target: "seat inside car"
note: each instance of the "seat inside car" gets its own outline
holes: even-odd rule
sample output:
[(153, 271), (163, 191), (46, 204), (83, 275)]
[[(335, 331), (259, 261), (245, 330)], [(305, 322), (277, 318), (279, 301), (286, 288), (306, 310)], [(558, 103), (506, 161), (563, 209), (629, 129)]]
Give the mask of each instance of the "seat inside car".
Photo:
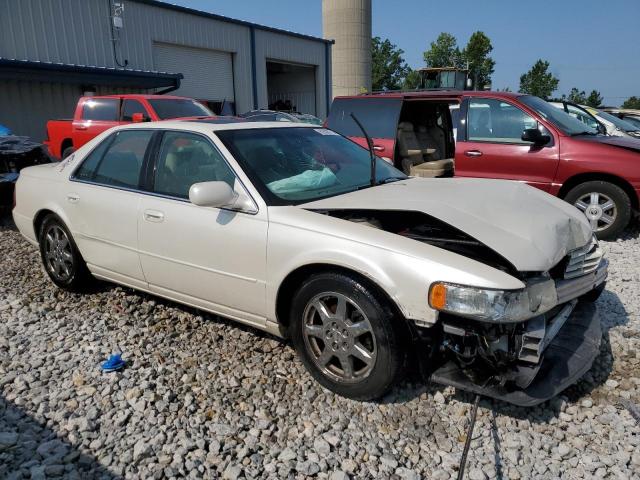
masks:
[(429, 151), (421, 146), (418, 140), (412, 123), (407, 121), (399, 122), (397, 135), (398, 149), (400, 156), (400, 161), (402, 169), (405, 173), (409, 173), (412, 166), (414, 165), (418, 165), (425, 162), (425, 154), (429, 153)]

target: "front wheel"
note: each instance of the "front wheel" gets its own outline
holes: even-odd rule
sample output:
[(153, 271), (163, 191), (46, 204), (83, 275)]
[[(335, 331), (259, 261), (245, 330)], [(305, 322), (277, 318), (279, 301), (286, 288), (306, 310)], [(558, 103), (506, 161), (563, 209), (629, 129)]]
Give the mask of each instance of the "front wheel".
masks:
[(588, 181), (575, 187), (565, 196), (565, 200), (575, 206), (585, 214), (594, 232), (599, 239), (611, 239), (618, 235), (629, 223), (631, 216), (631, 205), (630, 198), (623, 189), (616, 185), (605, 181)]
[(88, 286), (91, 276), (81, 255), (66, 226), (56, 215), (51, 214), (45, 218), (40, 229), (39, 240), (41, 257), (47, 273), (53, 282), (59, 287), (69, 291), (80, 291)]
[(319, 383), (338, 394), (350, 398), (361, 400), (372, 400), (385, 394), (400, 377), (405, 363), (405, 352), (402, 347), (403, 331), (403, 319), (397, 317), (384, 299), (371, 288), (354, 278), (340, 273), (322, 273), (311, 277), (303, 283), (294, 298), (291, 310), (290, 322), (293, 343), (305, 367)]

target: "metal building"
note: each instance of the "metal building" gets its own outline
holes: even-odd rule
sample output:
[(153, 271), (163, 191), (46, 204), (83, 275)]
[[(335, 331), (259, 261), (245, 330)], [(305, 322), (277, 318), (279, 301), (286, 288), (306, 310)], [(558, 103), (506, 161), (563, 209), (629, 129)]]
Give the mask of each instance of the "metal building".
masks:
[(18, 134), (29, 135), (38, 141), (44, 139), (46, 121), (52, 118), (70, 118), (79, 95), (89, 91), (98, 94), (132, 92), (158, 92), (172, 89), (174, 94), (192, 97), (205, 102), (215, 110), (238, 114), (255, 108), (266, 108), (275, 103), (290, 105), (295, 110), (325, 118), (331, 99), (331, 41), (247, 22), (153, 0), (0, 0), (0, 122)]

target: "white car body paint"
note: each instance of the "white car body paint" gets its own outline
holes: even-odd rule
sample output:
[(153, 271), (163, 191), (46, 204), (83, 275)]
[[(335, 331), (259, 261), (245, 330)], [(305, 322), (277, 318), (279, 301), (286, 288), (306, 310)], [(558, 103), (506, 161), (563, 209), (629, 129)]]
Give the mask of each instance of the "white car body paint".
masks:
[[(117, 127), (101, 134), (61, 163), (23, 169), (16, 188), (16, 207), (12, 215), (19, 230), (32, 243), (38, 245), (33, 221), (43, 209), (56, 213), (68, 226), (91, 272), (97, 277), (154, 294), (243, 322), (280, 335), (276, 310), (277, 293), (283, 280), (296, 269), (313, 264), (331, 265), (359, 272), (383, 289), (407, 318), (434, 324), (438, 313), (429, 307), (427, 296), (432, 281), (444, 281), (498, 289), (517, 289), (525, 286), (519, 279), (480, 262), (425, 243), (313, 211), (331, 209), (416, 210), (434, 216), (477, 238), (506, 258), (520, 270), (545, 271), (572, 249), (586, 244), (592, 236), (585, 218), (576, 209), (551, 196), (515, 182), (467, 179), (411, 179), (296, 206), (267, 206), (244, 172), (215, 135), (216, 130), (250, 128), (318, 128), (285, 122), (221, 124), (170, 121)], [(193, 205), (189, 202), (70, 180), (71, 173), (97, 144), (115, 131), (124, 129), (181, 130), (204, 134), (220, 149), (237, 176), (236, 186), (255, 202), (255, 211), (247, 213)], [(144, 219), (146, 210), (162, 212), (164, 220), (158, 224)]]

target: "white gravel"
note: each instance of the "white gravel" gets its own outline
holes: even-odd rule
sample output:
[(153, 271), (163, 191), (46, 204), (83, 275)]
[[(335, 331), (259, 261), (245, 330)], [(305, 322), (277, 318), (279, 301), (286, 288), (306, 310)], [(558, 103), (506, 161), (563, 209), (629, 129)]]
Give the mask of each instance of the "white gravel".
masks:
[[(267, 335), (203, 313), (124, 288), (102, 284), (95, 293), (79, 296), (56, 289), (43, 272), (36, 249), (25, 242), (5, 217), (0, 234), (0, 478), (194, 478), (325, 478), (336, 480), (351, 478), (454, 479), (464, 441), (472, 397), (449, 388), (420, 384), (404, 384), (380, 403), (362, 403), (343, 399), (320, 388), (298, 362), (291, 346)], [(469, 479), (506, 478), (640, 478), (640, 425), (629, 412), (640, 405), (640, 244), (638, 227), (632, 228), (619, 241), (604, 243), (611, 265), (607, 290), (598, 301), (606, 333), (601, 355), (583, 380), (559, 397), (536, 408), (524, 409), (484, 400), (481, 405), (466, 472)], [(129, 366), (121, 373), (103, 374), (99, 364), (120, 347)]]

